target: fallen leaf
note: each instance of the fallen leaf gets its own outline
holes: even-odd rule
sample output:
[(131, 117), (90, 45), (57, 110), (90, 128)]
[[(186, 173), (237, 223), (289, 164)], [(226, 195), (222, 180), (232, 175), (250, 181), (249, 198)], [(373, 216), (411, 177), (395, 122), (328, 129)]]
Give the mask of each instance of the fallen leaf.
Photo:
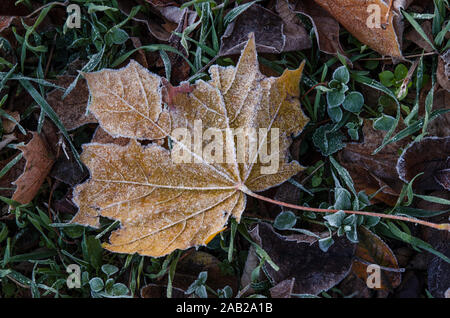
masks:
[[(190, 66), (184, 58), (178, 54), (171, 52), (167, 52), (171, 65), (171, 82), (177, 84), (184, 81), (188, 78), (190, 70)], [(182, 15), (174, 32), (183, 33), (185, 29), (189, 26), (193, 24), (197, 16), (196, 13), (191, 11), (187, 9), (181, 11)], [(169, 39), (169, 45), (181, 52), (187, 57), (188, 53), (183, 46), (181, 42), (181, 37), (173, 33)]]
[(450, 190), (450, 136), (444, 137), (426, 137), (419, 141), (412, 142), (403, 152), (398, 160), (397, 167), (398, 174), (401, 180), (408, 183), (419, 173), (424, 173), (416, 178), (413, 184), (413, 188), (420, 191), (435, 190)]
[[(67, 130), (72, 130), (89, 123), (96, 123), (97, 121), (94, 116), (90, 113), (86, 116), (86, 106), (88, 102), (89, 92), (85, 81), (78, 81), (75, 87), (66, 98), (62, 99), (63, 93), (65, 92), (57, 89), (53, 90), (47, 94), (47, 100), (51, 107), (52, 107)], [(63, 75), (65, 76), (59, 76), (55, 82), (56, 85), (66, 88), (75, 80), (75, 76)]]
[(72, 186), (75, 186), (88, 176), (87, 170), (81, 167), (75, 159), (71, 150), (67, 147), (65, 147), (65, 150), (62, 150), (63, 154), (61, 154), (54, 164), (50, 174), (51, 177)]
[[(446, 293), (450, 287), (450, 263), (441, 257), (429, 253), (426, 266), (428, 276), (427, 281), (428, 285), (427, 288), (434, 297), (439, 298), (447, 297)], [(450, 246), (448, 243), (450, 239), (450, 232), (446, 231), (433, 231), (428, 229), (424, 229), (424, 240), (430, 244), (432, 248), (450, 258)], [(421, 199), (417, 204), (417, 208), (432, 211), (442, 211), (448, 209), (448, 205), (430, 202)], [(450, 200), (450, 192), (445, 190), (430, 193), (431, 196), (441, 197), (447, 200)], [(446, 213), (430, 218), (434, 222), (445, 222), (449, 220), (450, 213)]]
[[(222, 56), (236, 54), (240, 53), (247, 42), (248, 34), (253, 32), (255, 36), (257, 52), (262, 53), (278, 53), (305, 49), (311, 46), (310, 40), (306, 31), (301, 25), (293, 23), (286, 24), (281, 17), (275, 14), (271, 11), (261, 6), (255, 4), (251, 6), (237, 17), (233, 22), (228, 25), (221, 39), (221, 46), (219, 54)], [(283, 13), (287, 11), (280, 5)]]
[(30, 11), (25, 4), (21, 3), (17, 3), (17, 1), (11, 0), (3, 0), (2, 2), (2, 6), (0, 10), (0, 16), (24, 16), (29, 15)]
[(296, 16), (296, 15), (290, 8), (287, 1), (276, 1), (276, 10), (279, 15), (283, 21), (284, 25), (283, 31), (286, 38), (284, 51), (292, 51), (306, 49), (311, 47), (311, 41), (309, 36), (302, 24)]
[[(132, 137), (127, 146), (107, 145), (93, 143), (84, 145), (81, 159), (90, 170), (91, 179), (74, 189), (74, 201), (79, 207), (79, 212), (71, 222), (98, 227), (98, 217), (102, 216), (121, 221), (122, 227), (110, 236), (110, 244), (104, 244), (109, 251), (125, 253), (136, 253), (157, 257), (165, 255), (173, 251), (206, 244), (208, 238), (222, 230), (231, 215), (239, 221), (246, 204), (245, 191), (259, 192), (280, 184), (303, 169), (297, 161), (289, 161), (288, 152), (291, 141), (290, 135), (299, 135), (308, 120), (300, 108), (299, 95), (299, 83), (304, 64), (296, 70), (286, 70), (280, 78), (267, 78), (259, 72), (254, 36), (251, 36), (236, 67), (211, 66), (210, 70), (211, 78), (209, 82), (197, 81), (190, 91), (180, 90), (171, 97), (170, 114), (161, 106), (163, 88), (161, 78), (147, 71), (133, 61), (125, 68), (117, 71), (109, 70), (85, 74), (92, 96), (91, 110), (99, 119), (101, 126), (111, 135)], [(235, 142), (227, 142), (223, 154), (229, 159), (229, 163), (208, 162), (195, 150), (190, 147), (191, 139), (170, 135), (168, 118), (171, 118), (171, 128), (195, 129), (195, 121), (201, 118), (203, 127), (213, 127), (223, 130), (234, 128), (278, 128), (280, 136), (278, 173), (264, 174), (260, 170), (268, 165), (246, 155), (242, 163), (237, 161)], [(153, 143), (143, 147), (135, 139), (162, 137), (171, 136), (172, 151)], [(184, 151), (196, 159), (193, 163), (176, 163), (171, 156), (175, 151)]]
[[(164, 29), (163, 25), (164, 20), (156, 15), (154, 11), (147, 15), (142, 12), (139, 12), (131, 19), (138, 22), (144, 24), (152, 37), (158, 40), (166, 42), (170, 39), (170, 32)], [(118, 8), (127, 16), (129, 16), (134, 5), (137, 5), (143, 2), (141, 1), (118, 0)]]
[[(296, 0), (292, 4), (288, 4), (292, 7), (293, 12), (302, 14), (308, 17), (311, 21), (313, 25), (319, 47), (321, 51), (330, 54), (335, 54), (339, 53), (345, 55), (344, 51), (341, 46), (339, 39), (339, 29), (340, 31), (339, 23), (325, 10), (314, 2), (314, 0)], [(278, 0), (279, 3), (288, 0)]]
[(450, 92), (450, 50), (449, 48), (446, 52), (439, 56), (438, 63), (437, 74), (437, 79), (440, 86)]
[(406, 147), (407, 143), (406, 139), (388, 145), (375, 155), (371, 153), (381, 144), (386, 132), (381, 130), (374, 130), (371, 120), (365, 120), (362, 129), (363, 140), (360, 142), (355, 142), (347, 143), (346, 148), (339, 152), (338, 157), (340, 164), (348, 170), (355, 184), (356, 191), (360, 191), (364, 190), (368, 194), (374, 193), (382, 187), (384, 187), (375, 198), (390, 205), (395, 205), (398, 195), (402, 189), (403, 183), (398, 179), (395, 167), (399, 156), (398, 149)]
[(100, 126), (98, 126), (92, 138), (91, 143), (110, 144), (108, 143), (115, 144), (121, 146), (125, 146), (129, 143), (130, 139), (129, 138), (119, 137), (115, 138), (110, 135)]
[(249, 233), (252, 237), (268, 254), (274, 263), (279, 266), (279, 270), (275, 271), (271, 266), (264, 265), (265, 271), (276, 284), (285, 280), (295, 278), (293, 289), (293, 293), (298, 294), (312, 294), (316, 295), (333, 287), (345, 278), (351, 270), (353, 256), (355, 251), (355, 245), (346, 239), (345, 236), (335, 238), (335, 242), (326, 253), (319, 248), (317, 240), (313, 243), (293, 239), (288, 237), (282, 236), (275, 232), (269, 224), (265, 223), (260, 223)]
[(14, 18), (13, 16), (0, 16), (0, 31), (1, 33), (4, 29), (8, 28)]
[[(2, 121), (3, 133), (6, 134), (12, 133), (16, 126), (16, 123), (10, 120), (5, 117), (2, 117)], [(6, 113), (16, 120), (16, 122), (19, 122), (20, 120), (20, 116), (19, 112), (5, 110)]]
[(222, 289), (226, 286), (230, 286), (235, 294), (238, 288), (238, 277), (232, 273), (224, 271), (221, 263), (218, 258), (208, 253), (201, 251), (193, 251), (180, 260), (177, 265), (177, 269), (173, 281), (173, 286), (182, 290), (187, 290), (190, 285), (197, 279), (200, 272), (208, 271), (208, 276), (206, 284), (214, 290)]
[[(326, 10), (353, 35), (360, 41), (373, 49), (382, 55), (385, 55), (398, 58), (403, 59), (401, 47), (403, 28), (401, 16), (399, 9), (404, 7), (403, 1), (395, 1), (386, 24), (384, 20), (388, 12), (389, 5), (382, 0), (313, 0)], [(370, 19), (371, 12), (367, 9), (369, 5), (376, 5), (380, 10), (381, 17), (380, 26), (371, 27), (367, 24)]]
[(158, 75), (150, 73), (136, 62), (132, 60), (127, 67), (117, 70), (103, 70), (91, 73), (84, 73), (84, 77), (86, 78), (91, 96), (91, 103), (88, 108), (96, 117), (104, 130), (114, 137), (125, 137), (141, 139), (157, 139), (166, 137), (170, 127), (170, 117), (167, 111), (163, 110), (161, 102), (161, 79)]
[[(23, 172), (25, 165), (25, 159), (22, 158), (13, 166), (7, 171), (7, 173), (0, 178), (0, 195), (6, 197), (10, 197), (14, 194), (15, 187), (13, 183)], [(6, 165), (12, 161), (18, 154), (13, 154), (10, 158), (0, 161), (0, 169), (4, 169)]]
[[(427, 133), (431, 136), (445, 137), (450, 135), (450, 113), (449, 112), (442, 114), (438, 117), (429, 123), (427, 127)], [(433, 104), (432, 110), (445, 109), (450, 105), (450, 92), (444, 89), (439, 89), (434, 93)], [(420, 110), (424, 110), (423, 106), (426, 100), (420, 103), (421, 107)], [(420, 111), (419, 110), (419, 115), (423, 116)], [(427, 97), (425, 95), (424, 99)]]
[[(405, 35), (405, 39), (406, 39), (412, 42), (426, 51), (424, 52), (433, 52), (434, 50), (428, 42), (414, 29), (413, 29)], [(424, 32), (431, 41), (434, 42), (434, 41), (432, 33), (432, 25), (430, 21), (426, 21), (421, 24), (421, 28), (422, 28)]]
[(292, 294), (295, 282), (295, 278), (293, 278), (282, 281), (270, 289), (270, 294), (272, 298), (291, 298), (291, 294)]
[(16, 185), (16, 189), (12, 197), (12, 199), (26, 205), (32, 200), (39, 190), (50, 170), (54, 162), (53, 154), (48, 149), (48, 147), (45, 142), (37, 132), (32, 132), (33, 137), (30, 142), (23, 146), (18, 147), (23, 153), (26, 163), (23, 172), (14, 183)]
[[(373, 264), (381, 266), (380, 274), (381, 273), (380, 289), (386, 289), (391, 290), (397, 287), (401, 282), (401, 275), (396, 257), (387, 244), (379, 237), (364, 226), (360, 226), (358, 229), (358, 238), (359, 242), (356, 249), (355, 256), (355, 260), (353, 261), (352, 270), (357, 276), (365, 282), (367, 281), (368, 275), (371, 275), (367, 271), (368, 264)], [(392, 269), (394, 271), (389, 271), (382, 268)]]
[(176, 1), (168, 0), (147, 0), (145, 1), (156, 7), (160, 7), (173, 6), (178, 5)]
[[(167, 286), (165, 285), (149, 284), (141, 288), (140, 295), (141, 293), (141, 298), (167, 298)], [(188, 298), (188, 297), (185, 293), (185, 291), (179, 288), (173, 287), (172, 288), (172, 297), (175, 298)]]
[(17, 139), (15, 135), (16, 134), (9, 134), (7, 135), (3, 135), (2, 140), (0, 142), (0, 150), (1, 150), (8, 145), (8, 144)]

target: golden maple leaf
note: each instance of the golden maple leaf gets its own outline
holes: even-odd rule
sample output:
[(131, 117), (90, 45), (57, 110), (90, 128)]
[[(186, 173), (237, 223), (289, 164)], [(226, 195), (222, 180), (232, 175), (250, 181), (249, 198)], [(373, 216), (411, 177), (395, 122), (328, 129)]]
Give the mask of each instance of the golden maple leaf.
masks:
[[(278, 78), (263, 76), (259, 70), (254, 39), (252, 35), (243, 51), (236, 67), (212, 66), (209, 71), (212, 79), (207, 82), (199, 80), (187, 89), (178, 89), (164, 84), (161, 78), (132, 61), (125, 68), (85, 74), (92, 97), (91, 110), (105, 130), (112, 135), (132, 138), (127, 146), (93, 143), (84, 145), (81, 159), (90, 170), (91, 178), (74, 189), (74, 201), (79, 207), (79, 212), (71, 222), (97, 227), (101, 216), (120, 221), (121, 228), (112, 233), (104, 247), (113, 252), (134, 253), (156, 257), (163, 256), (177, 249), (186, 249), (193, 246), (204, 245), (225, 226), (231, 215), (239, 221), (246, 204), (246, 193), (261, 191), (280, 184), (303, 169), (297, 161), (289, 161), (288, 147), (291, 143), (291, 136), (299, 134), (309, 120), (300, 109), (299, 94), (299, 84), (304, 64), (296, 70), (287, 70)], [(279, 168), (276, 173), (264, 174), (261, 169), (266, 165), (250, 154), (245, 154), (243, 160), (237, 160), (236, 142), (234, 138), (224, 146), (224, 153), (233, 160), (224, 162), (207, 161), (196, 150), (189, 147), (190, 140), (179, 138), (172, 133), (178, 128), (186, 128), (193, 132), (197, 119), (201, 119), (204, 127), (213, 127), (220, 131), (242, 128), (279, 128), (279, 152), (275, 153)], [(168, 135), (172, 148), (168, 149), (154, 143), (143, 147), (136, 139), (157, 139)], [(176, 149), (186, 151), (194, 157), (194, 163), (175, 163), (171, 155)], [(168, 110), (164, 109), (161, 100), (169, 100)], [(245, 136), (244, 144), (250, 143), (250, 136)], [(272, 140), (267, 140), (270, 147)]]

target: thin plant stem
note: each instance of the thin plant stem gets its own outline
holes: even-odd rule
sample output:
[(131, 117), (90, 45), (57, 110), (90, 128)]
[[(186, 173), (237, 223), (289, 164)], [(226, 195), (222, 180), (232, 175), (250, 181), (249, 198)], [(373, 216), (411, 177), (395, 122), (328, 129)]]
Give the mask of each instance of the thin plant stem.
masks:
[(291, 204), (268, 198), (257, 194), (253, 192), (243, 185), (242, 185), (237, 188), (242, 191), (248, 195), (260, 200), (297, 210), (308, 211), (320, 213), (335, 213), (339, 211), (349, 214), (353, 214), (384, 218), (389, 219), (414, 223), (422, 225), (440, 230), (445, 230), (450, 231), (450, 224), (446, 223), (441, 224), (437, 224), (418, 219), (408, 217), (404, 216), (385, 214), (372, 212), (358, 211), (344, 210), (328, 209), (324, 209), (308, 207)]

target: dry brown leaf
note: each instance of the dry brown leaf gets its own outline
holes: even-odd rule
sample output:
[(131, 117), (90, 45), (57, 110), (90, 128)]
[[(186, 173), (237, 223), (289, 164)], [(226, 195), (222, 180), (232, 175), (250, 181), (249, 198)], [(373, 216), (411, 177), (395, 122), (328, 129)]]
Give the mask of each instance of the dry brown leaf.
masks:
[(40, 136), (37, 132), (32, 132), (33, 137), (30, 142), (23, 146), (18, 147), (23, 153), (26, 163), (23, 173), (14, 183), (17, 187), (12, 197), (12, 199), (26, 205), (33, 199), (47, 176), (54, 162), (53, 154), (49, 151), (45, 141)]
[(357, 246), (355, 254), (356, 258), (353, 262), (352, 271), (361, 279), (366, 282), (369, 275), (367, 271), (368, 264), (375, 264), (383, 267), (387, 269), (392, 269), (393, 271), (386, 270), (382, 268), (380, 269), (381, 276), (380, 289), (387, 289), (391, 290), (397, 287), (401, 282), (401, 273), (400, 273), (397, 260), (394, 254), (387, 244), (371, 231), (363, 226), (358, 227), (358, 236), (359, 242)]
[(334, 237), (335, 242), (326, 253), (319, 248), (317, 239), (313, 238), (313, 242), (307, 242), (311, 237), (305, 240), (299, 238), (299, 234), (294, 237), (289, 237), (283, 236), (275, 232), (270, 224), (266, 223), (259, 223), (249, 234), (267, 253), (274, 263), (279, 266), (278, 272), (268, 265), (264, 265), (265, 272), (272, 280), (276, 284), (285, 280), (295, 278), (293, 285), (292, 292), (296, 294), (312, 294), (316, 295), (333, 287), (345, 278), (351, 270), (352, 262), (356, 246), (352, 243), (344, 236), (338, 237)]
[(449, 93), (450, 91), (450, 49), (446, 51), (446, 52), (439, 56), (438, 63), (437, 76), (438, 82), (442, 88), (446, 89)]
[[(245, 191), (261, 191), (280, 184), (303, 169), (298, 162), (288, 160), (288, 148), (291, 142), (290, 136), (299, 134), (308, 121), (300, 108), (299, 95), (299, 83), (304, 64), (296, 70), (286, 70), (280, 78), (266, 77), (259, 72), (254, 36), (251, 36), (236, 67), (226, 67), (214, 66), (210, 68), (211, 80), (207, 82), (199, 80), (188, 90), (173, 90), (170, 102), (171, 129), (186, 128), (192, 131), (195, 120), (202, 119), (203, 127), (213, 127), (223, 130), (230, 128), (278, 128), (280, 133), (279, 164), (278, 174), (261, 174), (261, 168), (265, 166), (254, 158), (247, 158), (241, 163), (237, 163), (235, 142), (225, 143), (224, 155), (233, 160), (228, 163), (209, 163), (187, 145), (190, 141), (171, 135), (172, 151), (153, 143), (146, 146), (140, 145), (135, 139), (169, 136), (169, 113), (162, 109), (161, 103), (163, 90), (161, 78), (147, 71), (133, 61), (125, 68), (117, 71), (109, 70), (86, 74), (92, 96), (91, 111), (96, 114), (105, 130), (114, 135), (127, 136), (132, 138), (128, 146), (106, 145), (93, 143), (85, 145), (81, 158), (91, 172), (91, 179), (74, 190), (74, 202), (81, 208), (72, 222), (98, 227), (98, 217), (102, 216), (121, 221), (122, 227), (111, 235), (109, 244), (104, 246), (113, 252), (136, 253), (158, 257), (176, 250), (205, 244), (224, 227), (231, 215), (239, 221), (246, 204)], [(170, 154), (176, 149), (186, 151), (199, 161), (187, 164), (174, 162)]]
[[(425, 50), (425, 52), (433, 52), (434, 50), (428, 42), (414, 29), (413, 29), (405, 35), (405, 39), (411, 41), (417, 45)], [(426, 21), (421, 24), (421, 28), (422, 28), (424, 32), (431, 41), (434, 42), (432, 31), (432, 25), (430, 21)]]
[[(89, 123), (96, 123), (97, 121), (94, 116), (90, 113), (86, 116), (86, 107), (89, 96), (89, 92), (85, 81), (78, 81), (75, 87), (66, 98), (62, 99), (64, 92), (60, 90), (56, 89), (47, 94), (47, 101), (54, 110), (67, 130), (72, 130)], [(75, 80), (75, 76), (63, 75), (65, 76), (59, 76), (56, 81), (56, 85), (66, 88)]]
[(422, 191), (450, 190), (450, 136), (442, 137), (432, 137), (424, 137), (422, 140), (413, 142), (404, 150), (397, 163), (397, 171), (399, 176), (404, 182), (408, 183), (416, 176), (421, 173), (424, 173), (417, 177), (413, 184), (414, 189)]
[(1, 33), (4, 29), (8, 28), (14, 18), (13, 16), (0, 16), (0, 31)]
[(292, 279), (287, 279), (283, 281), (282, 281), (270, 289), (270, 294), (272, 298), (291, 298), (291, 294), (292, 294), (295, 281), (295, 278), (290, 278)]
[(92, 138), (91, 142), (94, 143), (106, 144), (110, 143), (120, 145), (118, 146), (123, 146), (127, 145), (130, 139), (128, 138), (121, 137), (115, 138), (111, 137), (105, 130), (104, 131), (100, 125), (96, 130)]
[[(311, 21), (314, 27), (319, 48), (322, 51), (329, 54), (334, 54), (338, 53), (345, 55), (344, 51), (341, 46), (339, 39), (339, 29), (340, 31), (339, 23), (325, 10), (314, 2), (314, 0), (297, 0), (292, 3), (292, 11), (306, 15)], [(284, 2), (289, 0), (278, 0), (278, 3)]]
[[(2, 117), (2, 121), (3, 133), (6, 134), (12, 133), (16, 126), (16, 123), (10, 120), (5, 117)], [(20, 120), (20, 116), (19, 112), (5, 110), (6, 113), (16, 120), (16, 122), (19, 122)]]
[(365, 190), (367, 194), (372, 194), (384, 187), (375, 198), (389, 205), (395, 205), (397, 197), (401, 190), (403, 183), (397, 178), (397, 172), (395, 167), (399, 156), (398, 149), (407, 146), (408, 141), (404, 139), (388, 145), (375, 155), (371, 153), (381, 144), (386, 132), (381, 130), (374, 129), (370, 120), (365, 120), (362, 130), (363, 134), (363, 142), (357, 142), (347, 143), (347, 147), (338, 154), (339, 161), (349, 172), (355, 184), (357, 191)]
[[(436, 298), (448, 298), (448, 291), (450, 287), (450, 264), (444, 259), (436, 255), (429, 254), (428, 257), (427, 267), (428, 280), (427, 284), (429, 292)], [(449, 257), (450, 255), (450, 244), (448, 244), (450, 237), (450, 232), (446, 231), (432, 231), (428, 229), (425, 229), (423, 239), (431, 245), (433, 249)], [(419, 200), (417, 203), (417, 208), (432, 211), (443, 211), (448, 210), (448, 205), (431, 202), (424, 200)], [(440, 197), (447, 200), (450, 200), (450, 191), (444, 191), (437, 191), (429, 193), (430, 196)], [(431, 219), (436, 222), (446, 222), (450, 216), (450, 213), (445, 213), (440, 215), (432, 217)]]
[[(440, 115), (432, 121), (428, 123), (427, 129), (427, 133), (431, 136), (435, 136), (440, 137), (450, 136), (450, 113), (448, 112)], [(444, 109), (448, 108), (450, 104), (450, 92), (444, 89), (439, 89), (434, 93), (433, 104), (432, 110)], [(425, 112), (425, 102), (426, 94), (422, 94), (424, 95), (420, 100), (419, 116), (423, 116)]]
[[(235, 19), (232, 23), (230, 23), (221, 39), (220, 55), (226, 55), (239, 54), (246, 43), (248, 38), (248, 34), (252, 32), (255, 34), (257, 49), (258, 53), (278, 53), (305, 49), (311, 47), (310, 39), (305, 29), (300, 24), (296, 24), (290, 21), (284, 21), (283, 18), (275, 14), (271, 11), (259, 5), (252, 5)], [(286, 2), (278, 8), (284, 13), (288, 10)]]
[[(360, 41), (380, 53), (380, 54), (403, 59), (401, 48), (401, 36), (403, 31), (400, 21), (402, 16), (394, 7), (391, 11), (387, 23), (383, 23), (389, 7), (389, 4), (382, 0), (313, 0), (318, 4), (328, 11), (332, 16)], [(368, 27), (367, 22), (370, 15), (368, 8), (369, 5), (378, 5), (381, 13), (381, 27)]]
[(92, 73), (84, 73), (92, 97), (89, 109), (98, 119), (103, 129), (109, 133), (112, 137), (126, 137), (140, 139), (158, 139), (166, 137), (170, 127), (170, 117), (167, 111), (163, 111), (161, 101), (161, 78), (157, 75), (149, 72), (136, 62), (132, 60), (127, 67), (117, 70), (104, 70)]

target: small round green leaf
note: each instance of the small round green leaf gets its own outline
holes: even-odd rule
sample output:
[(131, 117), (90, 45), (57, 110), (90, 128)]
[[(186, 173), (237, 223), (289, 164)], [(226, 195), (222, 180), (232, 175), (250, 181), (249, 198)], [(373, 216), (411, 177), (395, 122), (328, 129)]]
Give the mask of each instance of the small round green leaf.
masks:
[(341, 66), (334, 71), (333, 75), (333, 79), (345, 84), (349, 83), (350, 75), (348, 70), (345, 66)]
[(339, 227), (343, 224), (342, 223), (346, 216), (345, 212), (341, 211), (338, 211), (338, 212), (324, 216), (324, 219), (326, 219), (330, 226), (338, 228)]
[(364, 104), (364, 98), (362, 94), (358, 92), (350, 92), (345, 98), (343, 105), (344, 109), (351, 112), (356, 113), (360, 112)]
[(375, 120), (373, 124), (373, 128), (379, 130), (389, 131), (389, 129), (393, 126), (395, 122), (395, 118), (391, 116), (383, 114), (382, 116)]
[(112, 288), (112, 295), (117, 296), (123, 296), (128, 294), (129, 292), (129, 290), (127, 286), (122, 283), (115, 283)]
[(89, 281), (89, 285), (90, 285), (92, 291), (96, 292), (100, 292), (104, 287), (104, 283), (102, 279), (98, 277), (94, 277)]
[(337, 122), (341, 121), (342, 117), (343, 117), (343, 113), (340, 107), (328, 107), (327, 110), (329, 116), (332, 120), (332, 121), (337, 123)]
[(408, 69), (405, 65), (401, 64), (398, 64), (395, 69), (394, 72), (394, 76), (397, 81), (403, 80), (407, 75), (408, 71)]
[(293, 228), (295, 225), (297, 220), (296, 216), (293, 212), (289, 211), (282, 211), (276, 218), (274, 222), (274, 227), (279, 230), (287, 230)]
[(102, 265), (101, 269), (106, 275), (111, 276), (116, 273), (118, 272), (118, 268), (116, 266), (108, 264), (104, 264), (106, 265)]
[(390, 71), (384, 71), (379, 74), (380, 83), (381, 82), (385, 87), (389, 87), (393, 85), (394, 83), (394, 74)]
[(342, 104), (345, 99), (345, 95), (343, 92), (336, 90), (334, 90), (326, 93), (328, 94), (326, 95), (327, 99), (327, 103), (328, 107), (336, 107)]

